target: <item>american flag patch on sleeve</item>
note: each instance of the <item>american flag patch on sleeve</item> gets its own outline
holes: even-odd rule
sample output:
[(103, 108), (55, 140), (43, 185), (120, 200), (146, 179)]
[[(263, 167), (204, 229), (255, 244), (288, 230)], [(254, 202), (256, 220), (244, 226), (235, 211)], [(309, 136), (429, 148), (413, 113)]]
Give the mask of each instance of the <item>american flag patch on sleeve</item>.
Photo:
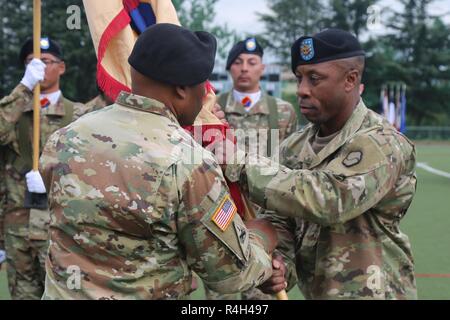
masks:
[(223, 231), (225, 231), (228, 227), (234, 216), (237, 210), (237, 209), (234, 203), (230, 198), (229, 195), (226, 195), (219, 206), (216, 210), (212, 217), (212, 221)]

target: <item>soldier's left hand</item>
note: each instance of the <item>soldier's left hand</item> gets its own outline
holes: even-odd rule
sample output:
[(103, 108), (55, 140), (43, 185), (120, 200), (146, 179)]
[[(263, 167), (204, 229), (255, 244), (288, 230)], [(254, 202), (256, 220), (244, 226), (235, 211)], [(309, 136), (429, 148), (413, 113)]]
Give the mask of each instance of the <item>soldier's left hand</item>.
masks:
[(285, 279), (286, 267), (284, 263), (281, 255), (274, 253), (272, 260), (272, 264), (273, 272), (271, 277), (258, 287), (261, 291), (267, 294), (275, 294), (287, 288), (287, 283)]

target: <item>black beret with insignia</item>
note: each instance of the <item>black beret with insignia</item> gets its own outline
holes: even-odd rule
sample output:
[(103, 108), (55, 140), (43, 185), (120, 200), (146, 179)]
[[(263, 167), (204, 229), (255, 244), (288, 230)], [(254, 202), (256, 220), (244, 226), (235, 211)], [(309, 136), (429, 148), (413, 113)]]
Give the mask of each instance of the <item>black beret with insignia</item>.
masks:
[(191, 86), (199, 84), (207, 80), (213, 71), (217, 44), (214, 36), (207, 32), (201, 31), (194, 32), (182, 27), (172, 24), (166, 23), (154, 24), (148, 28), (140, 35), (135, 44), (131, 54), (128, 59), (129, 64), (140, 73), (152, 79), (168, 84), (182, 86)]
[[(53, 40), (48, 37), (42, 37), (40, 41), (41, 54), (42, 53), (49, 53), (60, 59), (63, 59), (63, 55), (61, 47), (57, 42)], [(33, 39), (29, 38), (31, 39), (26, 40), (22, 47), (19, 55), (20, 63), (24, 63), (26, 58), (28, 55), (33, 53)]]
[(357, 56), (362, 56), (366, 55), (357, 38), (348, 32), (340, 29), (331, 28), (320, 32), (312, 36), (303, 36), (296, 40), (291, 48), (291, 67), (294, 74), (298, 65), (315, 64), (328, 61), (347, 58)]
[(240, 54), (244, 53), (257, 55), (261, 57), (263, 56), (263, 49), (260, 45), (255, 38), (247, 38), (246, 40), (240, 41), (233, 46), (228, 55), (226, 66), (226, 70), (229, 70), (234, 61), (237, 59)]

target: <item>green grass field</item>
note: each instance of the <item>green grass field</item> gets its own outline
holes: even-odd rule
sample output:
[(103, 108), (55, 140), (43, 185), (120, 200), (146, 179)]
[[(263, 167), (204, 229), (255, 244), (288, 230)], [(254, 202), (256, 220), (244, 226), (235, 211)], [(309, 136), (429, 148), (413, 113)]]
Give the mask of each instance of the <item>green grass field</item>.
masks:
[[(418, 291), (420, 299), (450, 299), (450, 179), (429, 172), (417, 167), (418, 184), (417, 193), (410, 209), (401, 225), (403, 231), (409, 236), (412, 243), (416, 266)], [(422, 143), (417, 144), (418, 162), (424, 162), (436, 169), (450, 173), (450, 143)], [(9, 299), (5, 271), (0, 271), (0, 299)], [(296, 287), (289, 292), (289, 298), (292, 300), (304, 298)], [(204, 299), (204, 292), (200, 281), (198, 281), (200, 288), (192, 295), (192, 299)]]

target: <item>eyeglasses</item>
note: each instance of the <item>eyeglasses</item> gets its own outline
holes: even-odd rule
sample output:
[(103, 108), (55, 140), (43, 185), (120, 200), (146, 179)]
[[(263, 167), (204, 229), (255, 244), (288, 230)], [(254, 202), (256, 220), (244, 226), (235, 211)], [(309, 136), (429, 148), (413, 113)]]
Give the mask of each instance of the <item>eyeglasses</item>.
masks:
[[(63, 61), (59, 60), (47, 59), (43, 59), (41, 60), (46, 66), (57, 63), (61, 63)], [(30, 63), (32, 59), (29, 59), (25, 61), (25, 66), (26, 66)]]

